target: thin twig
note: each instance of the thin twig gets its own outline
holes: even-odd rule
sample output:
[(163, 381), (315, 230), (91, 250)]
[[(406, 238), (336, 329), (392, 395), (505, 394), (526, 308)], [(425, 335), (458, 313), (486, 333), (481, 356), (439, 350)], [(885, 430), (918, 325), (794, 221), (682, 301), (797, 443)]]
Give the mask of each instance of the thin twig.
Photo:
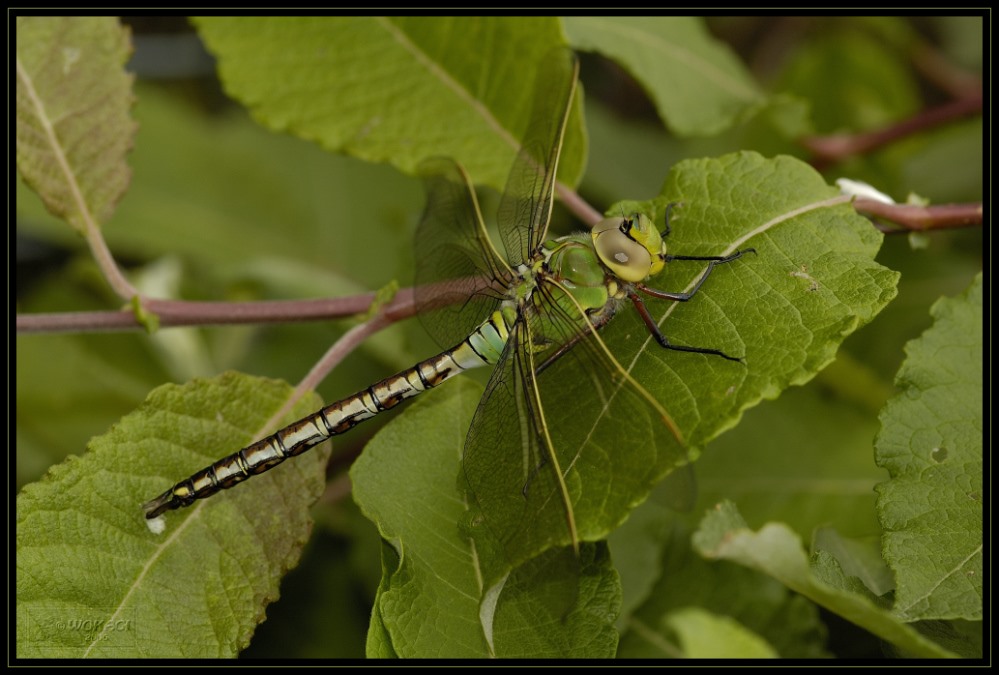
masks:
[(559, 197), (568, 210), (590, 227), (596, 224), (603, 218), (602, 214), (590, 205), (576, 192), (561, 183), (556, 183), (556, 190)]
[(969, 97), (975, 94), (981, 95), (982, 87), (982, 77), (976, 73), (970, 72), (958, 66), (938, 49), (926, 42), (920, 41), (911, 52), (914, 66), (930, 82), (955, 98), (962, 98)]
[(899, 204), (888, 204), (870, 199), (857, 199), (854, 203), (855, 210), (860, 213), (889, 221), (897, 227), (875, 224), (879, 229), (887, 233), (898, 233), (969, 227), (981, 227), (983, 219), (983, 208), (981, 203), (923, 206)]
[[(367, 311), (375, 300), (374, 292), (343, 298), (247, 302), (211, 302), (147, 299), (143, 305), (158, 316), (160, 327), (272, 323), (295, 321), (322, 321), (348, 317)], [(103, 332), (139, 330), (144, 329), (130, 309), (116, 311), (17, 315), (16, 324), (18, 333)], [(393, 316), (405, 315), (414, 303), (412, 289), (402, 289), (385, 309)]]
[(978, 94), (959, 99), (918, 114), (904, 121), (869, 132), (854, 134), (835, 134), (827, 136), (814, 136), (801, 139), (801, 144), (816, 155), (816, 159), (812, 164), (826, 164), (840, 161), (850, 156), (862, 154), (894, 142), (902, 138), (972, 115), (982, 113), (982, 96)]
[(277, 421), (284, 417), (300, 399), (317, 388), (333, 368), (370, 336), (391, 324), (399, 318), (388, 315), (387, 306), (368, 320), (352, 328), (333, 344), (302, 379), (297, 385), (293, 394), (268, 422), (268, 428), (275, 425)]

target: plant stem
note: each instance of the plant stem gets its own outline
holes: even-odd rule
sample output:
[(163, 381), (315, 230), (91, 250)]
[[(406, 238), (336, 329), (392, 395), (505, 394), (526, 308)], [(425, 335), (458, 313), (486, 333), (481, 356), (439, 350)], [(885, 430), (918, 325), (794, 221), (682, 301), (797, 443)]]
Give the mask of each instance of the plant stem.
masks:
[(826, 165), (840, 161), (851, 156), (865, 153), (927, 129), (945, 124), (961, 118), (982, 113), (982, 94), (972, 94), (965, 98), (955, 100), (935, 108), (927, 110), (901, 122), (868, 132), (853, 134), (834, 134), (826, 136), (814, 136), (801, 139), (801, 144), (817, 156), (812, 165)]
[(886, 233), (897, 233), (969, 227), (981, 227), (983, 218), (983, 208), (981, 203), (937, 205), (933, 206), (923, 206), (899, 204), (887, 204), (876, 200), (866, 199), (857, 199), (854, 203), (855, 209), (860, 213), (890, 221), (898, 227), (894, 227), (875, 224), (879, 229)]
[[(342, 298), (246, 302), (208, 302), (146, 299), (143, 305), (159, 317), (161, 327), (271, 323), (297, 321), (318, 321), (349, 317), (367, 311), (375, 300), (375, 292)], [(119, 311), (85, 312), (17, 315), (17, 333), (101, 332), (139, 330), (143, 328), (131, 310), (125, 309)], [(403, 289), (385, 306), (384, 313), (396, 320), (412, 315), (415, 311), (415, 302), (412, 289)]]

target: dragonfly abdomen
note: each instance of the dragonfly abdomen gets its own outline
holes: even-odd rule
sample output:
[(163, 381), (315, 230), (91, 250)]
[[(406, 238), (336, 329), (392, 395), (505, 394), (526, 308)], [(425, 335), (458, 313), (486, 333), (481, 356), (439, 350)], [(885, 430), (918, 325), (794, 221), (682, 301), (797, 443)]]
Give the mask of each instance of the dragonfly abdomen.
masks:
[(222, 490), (230, 488), (252, 476), (265, 472), (289, 458), (303, 453), (332, 436), (342, 434), (360, 423), (396, 406), (404, 400), (415, 396), (470, 368), (495, 364), (510, 333), (504, 315), (497, 311), (456, 347), (425, 360), (358, 393), (333, 403), (218, 461), (187, 478), (143, 506), (147, 518), (154, 518), (167, 511), (190, 505), (196, 500), (209, 497)]

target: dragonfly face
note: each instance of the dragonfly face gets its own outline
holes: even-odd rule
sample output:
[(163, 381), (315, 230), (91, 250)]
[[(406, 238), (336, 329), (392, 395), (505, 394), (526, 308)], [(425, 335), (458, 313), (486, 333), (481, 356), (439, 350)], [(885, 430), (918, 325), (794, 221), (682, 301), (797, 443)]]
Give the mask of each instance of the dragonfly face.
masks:
[(649, 218), (643, 214), (634, 214), (629, 216), (606, 218), (595, 225), (591, 232), (593, 243), (601, 262), (623, 281), (634, 283), (640, 282), (662, 270), (665, 263), (666, 249), (665, 243)]

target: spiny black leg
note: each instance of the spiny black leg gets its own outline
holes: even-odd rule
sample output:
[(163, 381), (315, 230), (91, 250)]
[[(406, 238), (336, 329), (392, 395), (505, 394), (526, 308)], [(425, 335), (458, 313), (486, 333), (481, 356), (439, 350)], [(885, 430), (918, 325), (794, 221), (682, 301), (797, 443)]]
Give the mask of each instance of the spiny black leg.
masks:
[(646, 325), (649, 331), (661, 347), (671, 350), (716, 355), (731, 361), (742, 362), (740, 358), (730, 356), (719, 350), (715, 349), (673, 345), (662, 333), (646, 307), (640, 296), (633, 291), (628, 291), (628, 297), (633, 303)]
[(666, 207), (664, 222), (664, 230), (660, 233), (662, 238), (665, 239), (671, 232), (670, 219), (671, 213), (674, 207), (683, 205), (682, 202), (670, 202)]
[(536, 369), (536, 374), (540, 374), (567, 352), (587, 335), (584, 331), (579, 331), (569, 340), (561, 346), (544, 360)]
[(656, 298), (678, 301), (687, 301), (695, 295), (717, 265), (724, 264), (735, 260), (747, 253), (756, 253), (755, 248), (744, 249), (729, 256), (702, 257), (698, 256), (675, 256), (669, 255), (665, 256), (665, 261), (688, 260), (711, 261), (699, 280), (691, 291), (686, 293), (678, 293), (662, 291), (648, 287), (640, 283), (634, 286), (641, 291)]
[[(589, 329), (581, 329), (569, 340), (546, 358), (536, 369), (536, 374), (540, 374), (579, 342), (590, 334)], [(599, 330), (608, 323), (614, 315), (612, 311), (611, 312), (597, 313), (589, 315), (590, 321), (594, 329)]]

